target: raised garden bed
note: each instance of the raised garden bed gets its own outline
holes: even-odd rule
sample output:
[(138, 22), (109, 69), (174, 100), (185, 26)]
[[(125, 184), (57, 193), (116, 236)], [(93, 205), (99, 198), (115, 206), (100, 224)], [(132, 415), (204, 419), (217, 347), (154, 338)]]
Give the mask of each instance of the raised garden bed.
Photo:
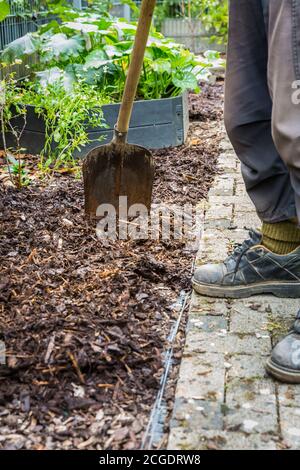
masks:
[[(128, 140), (132, 143), (142, 145), (149, 148), (155, 148), (173, 147), (181, 145), (185, 142), (187, 135), (189, 123), (188, 98), (186, 92), (178, 97), (154, 100), (138, 101), (134, 103), (133, 112), (129, 131)], [(27, 106), (27, 120), (25, 129), (22, 135), (21, 146), (25, 148), (28, 153), (35, 154), (39, 154), (43, 148), (45, 143), (45, 124), (42, 118), (38, 117), (32, 106)], [(114, 126), (117, 120), (119, 105), (117, 104), (103, 105), (103, 111), (105, 120), (108, 127), (88, 129), (88, 134), (92, 142), (82, 148), (81, 152), (76, 151), (75, 156), (84, 156), (89, 150), (101, 144), (96, 139), (103, 136), (102, 144), (110, 141), (112, 137)], [(11, 134), (7, 134), (7, 145), (13, 147), (15, 143)], [(20, 118), (14, 122), (17, 127), (21, 128), (23, 124), (23, 118)]]

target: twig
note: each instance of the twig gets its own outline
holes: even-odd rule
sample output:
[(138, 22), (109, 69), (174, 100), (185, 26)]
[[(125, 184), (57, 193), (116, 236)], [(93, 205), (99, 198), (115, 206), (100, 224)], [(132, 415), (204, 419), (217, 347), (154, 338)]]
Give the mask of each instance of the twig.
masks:
[(44, 361), (47, 365), (49, 363), (50, 357), (53, 351), (55, 342), (55, 333), (53, 333), (50, 339), (45, 356)]
[(79, 379), (82, 384), (85, 384), (85, 380), (83, 375), (75, 358), (73, 354), (69, 351), (67, 351), (67, 353), (75, 369)]
[[(7, 153), (7, 146), (5, 133), (4, 126), (4, 116), (5, 96), (5, 90), (4, 86), (3, 86), (0, 81), (0, 116), (1, 128), (3, 144), (4, 149), (4, 153), (7, 164), (8, 169), (9, 177), (13, 184), (13, 180)], [(2, 99), (1, 95), (2, 96), (4, 97)]]

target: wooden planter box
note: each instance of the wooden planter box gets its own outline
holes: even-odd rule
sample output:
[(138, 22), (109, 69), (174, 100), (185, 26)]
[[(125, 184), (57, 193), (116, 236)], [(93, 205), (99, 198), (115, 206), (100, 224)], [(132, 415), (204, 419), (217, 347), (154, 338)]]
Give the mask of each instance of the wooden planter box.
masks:
[[(187, 135), (189, 123), (188, 106), (188, 101), (187, 92), (179, 97), (155, 100), (143, 101), (138, 101), (134, 103), (128, 138), (129, 143), (137, 144), (154, 149), (181, 145), (185, 142)], [(28, 153), (39, 154), (44, 146), (45, 140), (45, 122), (35, 114), (33, 106), (28, 106), (26, 126), (21, 141), (21, 146), (25, 148)], [(112, 137), (114, 126), (117, 120), (119, 104), (112, 104), (103, 106), (104, 117), (109, 128), (93, 128), (87, 129), (89, 137), (93, 140), (103, 135), (103, 140), (100, 142), (92, 142), (82, 148), (81, 152), (76, 151), (74, 156), (83, 158), (88, 151), (95, 147), (110, 141)], [(8, 133), (7, 138), (7, 146), (12, 147), (16, 146), (12, 136)], [(20, 124), (16, 123), (19, 127), (23, 124), (20, 120)]]

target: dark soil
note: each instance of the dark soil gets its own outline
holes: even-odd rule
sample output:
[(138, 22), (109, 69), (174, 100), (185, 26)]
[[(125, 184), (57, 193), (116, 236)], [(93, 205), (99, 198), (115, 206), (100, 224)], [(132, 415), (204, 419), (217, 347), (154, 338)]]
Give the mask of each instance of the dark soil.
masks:
[[(163, 353), (167, 346), (167, 337), (178, 314), (178, 309), (173, 305), (181, 290), (190, 290), (190, 275), (194, 254), (186, 251), (183, 241), (102, 241), (97, 238), (94, 227), (90, 226), (84, 218), (82, 181), (69, 174), (58, 174), (46, 183), (35, 179), (30, 186), (21, 190), (1, 187), (0, 216), (1, 220), (0, 335), (6, 346), (7, 364), (0, 366), (0, 448), (7, 449), (25, 448), (30, 449), (138, 449), (157, 392), (162, 371)], [(183, 204), (189, 202), (194, 204), (206, 195), (215, 175), (219, 141), (222, 136), (214, 119), (195, 140), (192, 134), (186, 145), (176, 149), (166, 149), (155, 152), (156, 174), (154, 192), (154, 202)], [(206, 89), (197, 101), (199, 110), (208, 101), (217, 108), (221, 100), (221, 88)], [(27, 164), (34, 175), (36, 159), (28, 155)], [(196, 106), (196, 97), (191, 96), (192, 106)], [(179, 337), (178, 348), (184, 339), (182, 333)]]
[(218, 120), (222, 119), (223, 115), (223, 101), (219, 99), (221, 94), (223, 93), (224, 83), (221, 79), (213, 86), (203, 83), (201, 85), (201, 93), (199, 94), (189, 93), (189, 112), (190, 120), (195, 121), (207, 121)]

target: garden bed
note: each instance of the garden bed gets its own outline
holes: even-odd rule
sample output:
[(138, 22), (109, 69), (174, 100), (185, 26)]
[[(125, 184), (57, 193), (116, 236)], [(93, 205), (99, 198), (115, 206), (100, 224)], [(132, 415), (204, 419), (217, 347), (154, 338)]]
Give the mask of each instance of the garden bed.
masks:
[[(188, 102), (187, 93), (178, 97), (155, 100), (138, 101), (134, 103), (128, 138), (131, 143), (144, 146), (150, 148), (161, 148), (181, 145), (185, 142), (187, 135), (189, 122), (188, 111)], [(20, 144), (28, 153), (35, 154), (40, 154), (45, 144), (45, 123), (42, 117), (38, 117), (34, 110), (34, 106), (27, 106), (27, 114), (26, 125), (22, 134)], [(84, 157), (88, 151), (100, 144), (98, 139), (102, 137), (101, 145), (107, 143), (112, 139), (114, 126), (117, 121), (119, 108), (119, 104), (103, 105), (103, 114), (107, 128), (87, 128), (88, 137), (91, 141), (90, 143), (81, 148), (81, 152), (75, 150), (75, 156), (79, 156)], [(13, 136), (7, 132), (6, 139), (7, 147), (15, 147), (15, 142)], [(22, 116), (13, 121), (13, 125), (20, 129), (24, 126), (24, 120)]]
[[(183, 243), (178, 241), (130, 241), (124, 242), (100, 241), (96, 236), (95, 229), (86, 223), (83, 210), (83, 185), (70, 174), (58, 173), (47, 183), (36, 179), (28, 188), (21, 190), (1, 188), (0, 212), (2, 229), (1, 240), (1, 288), (0, 339), (4, 340), (7, 348), (7, 365), (0, 368), (0, 447), (4, 449), (138, 449), (158, 390), (163, 367), (163, 355), (167, 348), (170, 329), (178, 317), (177, 300), (181, 291), (189, 291), (194, 252), (185, 252)], [(162, 149), (154, 153), (156, 171), (153, 202), (162, 201), (167, 204), (195, 203), (206, 195), (215, 175), (219, 141), (224, 136), (217, 120), (192, 124), (187, 145), (172, 149)], [(174, 353), (175, 364), (179, 361), (184, 337), (184, 325), (182, 323)], [(175, 372), (168, 387), (166, 397), (167, 405), (172, 408), (172, 399), (176, 383)], [(26, 162), (31, 174), (35, 174), (37, 159), (27, 154)], [(210, 100), (217, 105), (223, 98), (219, 93)], [(208, 100), (206, 91), (198, 100)]]

